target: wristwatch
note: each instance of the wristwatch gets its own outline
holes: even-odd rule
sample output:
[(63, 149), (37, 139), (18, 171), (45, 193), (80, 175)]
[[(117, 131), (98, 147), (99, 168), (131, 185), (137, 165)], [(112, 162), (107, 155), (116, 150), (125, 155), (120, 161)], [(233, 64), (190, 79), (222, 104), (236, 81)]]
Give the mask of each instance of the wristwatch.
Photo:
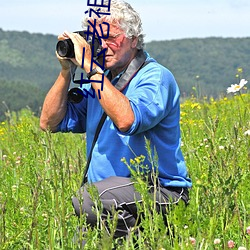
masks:
[(87, 78), (90, 79), (93, 75), (98, 74), (104, 74), (104, 71), (99, 67), (97, 67), (95, 68), (87, 74)]

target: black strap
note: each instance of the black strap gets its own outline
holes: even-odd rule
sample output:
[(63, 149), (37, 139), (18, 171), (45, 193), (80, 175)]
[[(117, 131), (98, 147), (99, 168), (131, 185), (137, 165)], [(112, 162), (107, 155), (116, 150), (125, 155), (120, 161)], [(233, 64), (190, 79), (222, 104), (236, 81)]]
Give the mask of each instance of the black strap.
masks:
[(141, 68), (145, 66), (150, 62), (146, 61), (146, 56), (143, 50), (139, 50), (136, 56), (131, 62), (116, 84), (115, 86), (118, 90), (123, 91), (130, 82)]
[(87, 181), (87, 174), (89, 167), (92, 156), (92, 154), (95, 144), (97, 140), (102, 127), (104, 123), (107, 116), (108, 115), (104, 112), (98, 124), (95, 134), (92, 144), (90, 152), (88, 158), (84, 172), (83, 178), (81, 186), (83, 186)]
[[(141, 50), (137, 52), (137, 56), (133, 59), (124, 73), (120, 78), (116, 84), (115, 87), (120, 91), (124, 90), (126, 87), (130, 82), (138, 71), (149, 63), (149, 61), (146, 61), (146, 57), (143, 51)], [(92, 156), (92, 154), (94, 147), (99, 135), (103, 125), (107, 116), (108, 115), (104, 112), (98, 124), (93, 141), (84, 172), (83, 178), (81, 186), (83, 186), (87, 181), (87, 174)]]

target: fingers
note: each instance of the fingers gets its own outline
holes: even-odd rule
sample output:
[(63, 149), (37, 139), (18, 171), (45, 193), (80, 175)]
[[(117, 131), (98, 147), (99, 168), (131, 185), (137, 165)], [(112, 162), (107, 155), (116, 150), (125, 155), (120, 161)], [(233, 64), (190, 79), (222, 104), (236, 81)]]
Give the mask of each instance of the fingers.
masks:
[(64, 32), (65, 33), (61, 34), (58, 36), (58, 40), (62, 40), (69, 39), (69, 36)]
[(66, 31), (64, 31), (64, 33), (59, 35), (58, 37), (58, 41), (59, 40), (71, 39), (74, 44), (78, 44), (82, 46), (83, 47), (89, 46), (88, 45), (88, 44), (86, 40), (79, 34), (78, 33), (74, 33)]
[(74, 33), (66, 31), (64, 31), (64, 33), (62, 35), (63, 37), (67, 39), (67, 38), (71, 39), (73, 43), (77, 42), (80, 43), (84, 43), (86, 42), (84, 38), (80, 35), (78, 33)]
[[(69, 39), (73, 42), (74, 46), (75, 58), (67, 58), (68, 59), (76, 65), (78, 66), (82, 66), (83, 48), (86, 48), (84, 57), (84, 61), (87, 61), (88, 63), (91, 62), (91, 48), (89, 44), (87, 42), (80, 34), (76, 33), (68, 32), (69, 31), (64, 31), (64, 33), (58, 36), (58, 39), (61, 40)], [(61, 58), (57, 53), (57, 58), (61, 61), (66, 58)], [(86, 65), (86, 62), (83, 64)], [(89, 68), (88, 65), (86, 67)]]
[(62, 40), (69, 39), (74, 40), (78, 38), (78, 37), (82, 38), (79, 34), (66, 31), (63, 32), (63, 33), (58, 36), (58, 40)]

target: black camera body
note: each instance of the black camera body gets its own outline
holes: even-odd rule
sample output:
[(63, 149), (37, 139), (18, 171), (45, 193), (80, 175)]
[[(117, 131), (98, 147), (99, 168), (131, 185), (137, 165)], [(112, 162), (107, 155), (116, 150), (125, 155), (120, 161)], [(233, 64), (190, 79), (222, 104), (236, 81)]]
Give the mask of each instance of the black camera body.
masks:
[[(64, 57), (70, 58), (74, 58), (75, 57), (74, 46), (73, 41), (72, 43), (71, 39), (67, 39), (58, 41), (56, 46), (56, 50), (59, 56)], [(87, 31), (77, 31), (73, 33), (77, 33), (83, 37), (91, 47), (92, 48), (93, 56), (94, 60), (100, 59), (98, 56), (98, 55), (102, 50), (102, 48), (100, 42), (98, 38), (90, 34), (87, 37)]]

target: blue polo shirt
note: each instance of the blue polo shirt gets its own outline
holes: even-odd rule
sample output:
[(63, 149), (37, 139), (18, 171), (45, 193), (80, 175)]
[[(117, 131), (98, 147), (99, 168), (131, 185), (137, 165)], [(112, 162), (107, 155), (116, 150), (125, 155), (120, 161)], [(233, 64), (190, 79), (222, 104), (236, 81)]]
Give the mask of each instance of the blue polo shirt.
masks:
[[(167, 69), (148, 56), (146, 61), (151, 61), (138, 72), (127, 87), (122, 92), (129, 100), (134, 113), (135, 120), (130, 129), (124, 133), (118, 130), (115, 125), (109, 117), (106, 118), (93, 151), (88, 173), (88, 182), (94, 182), (99, 181), (111, 176), (115, 176), (130, 177), (130, 171), (126, 165), (120, 159), (125, 158), (128, 163), (137, 156), (144, 155), (145, 157), (144, 165), (153, 168), (146, 149), (145, 139), (149, 140), (151, 148), (151, 152), (156, 152), (158, 164), (157, 169), (160, 181), (163, 186), (183, 187), (191, 187), (191, 181), (187, 176), (187, 170), (181, 150), (181, 143), (179, 119), (180, 119), (179, 89), (175, 80), (171, 72)], [(58, 131), (65, 132), (86, 133), (87, 137), (87, 156), (89, 154), (96, 129), (103, 112), (101, 105), (99, 104), (98, 97), (94, 98), (90, 96), (78, 104), (68, 103), (66, 115), (58, 127)], [(111, 83), (115, 85), (121, 75), (118, 75)], [(89, 86), (83, 86), (87, 89), (92, 92)]]

